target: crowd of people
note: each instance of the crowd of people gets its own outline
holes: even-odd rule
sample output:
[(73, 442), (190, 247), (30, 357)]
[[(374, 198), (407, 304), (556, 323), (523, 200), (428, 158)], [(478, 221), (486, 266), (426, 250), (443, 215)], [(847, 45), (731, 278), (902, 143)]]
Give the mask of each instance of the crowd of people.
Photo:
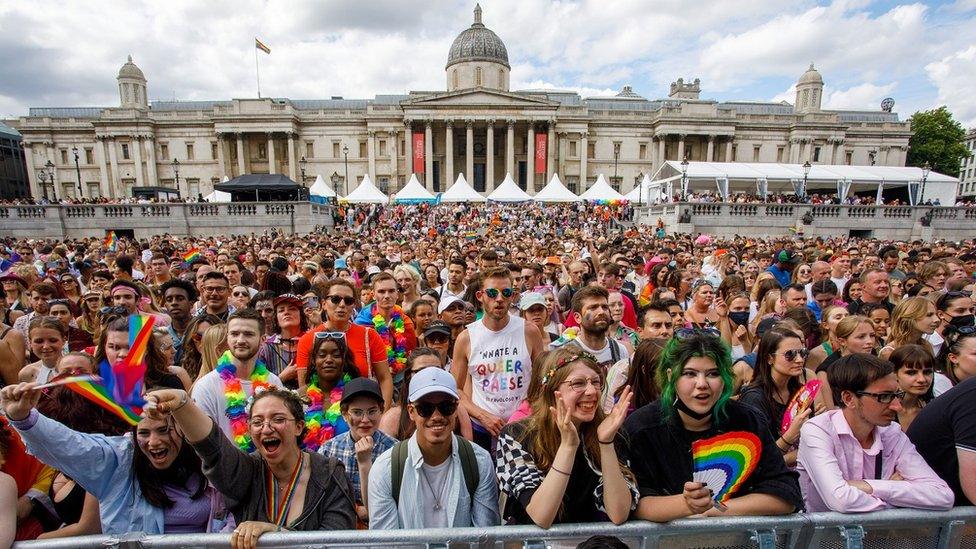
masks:
[[(625, 521), (829, 511), (856, 513), (896, 507), (937, 510), (970, 504), (976, 496), (976, 330), (972, 292), (976, 284), (974, 242), (892, 242), (838, 238), (717, 238), (619, 226), (625, 205), (426, 205), (348, 208), (336, 229), (309, 234), (119, 239), (112, 249), (100, 238), (4, 241), (0, 251), (0, 369), (3, 416), (0, 425), (0, 543), (91, 534), (231, 532), (233, 547), (252, 548), (263, 533), (290, 530), (390, 529)], [(145, 355), (144, 414), (135, 426), (55, 382), (123, 361), (130, 350), (129, 327), (136, 314), (153, 317), (153, 337)], [(693, 480), (692, 448), (698, 440), (746, 431), (757, 441), (758, 465), (723, 502), (707, 484)], [(817, 385), (816, 398), (795, 409), (790, 399)]]

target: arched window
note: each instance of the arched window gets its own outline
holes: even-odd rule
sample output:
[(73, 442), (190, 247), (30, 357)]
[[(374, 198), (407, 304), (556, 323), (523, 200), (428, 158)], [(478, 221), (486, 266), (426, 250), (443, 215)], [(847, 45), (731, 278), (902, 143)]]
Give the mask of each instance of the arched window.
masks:
[(475, 86), (482, 86), (483, 82), (483, 75), (482, 68), (478, 66), (475, 70)]

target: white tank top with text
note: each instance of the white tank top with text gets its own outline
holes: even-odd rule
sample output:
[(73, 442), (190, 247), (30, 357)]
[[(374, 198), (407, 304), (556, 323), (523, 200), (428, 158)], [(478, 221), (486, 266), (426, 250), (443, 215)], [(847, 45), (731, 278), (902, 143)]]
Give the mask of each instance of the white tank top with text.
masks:
[(498, 332), (490, 330), (479, 320), (467, 326), (470, 338), (470, 349), (468, 370), (472, 380), (472, 400), (477, 406), (506, 421), (525, 398), (531, 376), (531, 359), (525, 338), (525, 320), (517, 317), (509, 317), (509, 321), (505, 328)]

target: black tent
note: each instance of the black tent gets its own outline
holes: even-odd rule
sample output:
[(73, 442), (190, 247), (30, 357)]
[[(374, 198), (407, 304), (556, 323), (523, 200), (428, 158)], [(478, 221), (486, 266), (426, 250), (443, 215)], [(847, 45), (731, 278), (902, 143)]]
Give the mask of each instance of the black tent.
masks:
[(231, 193), (233, 202), (268, 201), (301, 200), (307, 196), (306, 189), (283, 174), (246, 174), (214, 186), (215, 190)]

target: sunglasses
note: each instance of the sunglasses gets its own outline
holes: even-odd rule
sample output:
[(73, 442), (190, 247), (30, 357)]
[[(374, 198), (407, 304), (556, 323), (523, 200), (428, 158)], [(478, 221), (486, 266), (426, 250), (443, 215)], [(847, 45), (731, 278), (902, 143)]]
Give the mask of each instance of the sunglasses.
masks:
[(322, 331), (315, 333), (315, 339), (328, 339), (345, 340), (346, 336), (345, 332), (331, 331)]
[(107, 307), (103, 307), (98, 311), (103, 315), (109, 315), (113, 314), (118, 315), (128, 315), (128, 309), (123, 306), (119, 306), (111, 307), (105, 306)]
[(343, 303), (348, 306), (352, 306), (355, 302), (355, 298), (346, 296), (331, 295), (326, 298), (334, 305), (338, 305), (339, 303)]
[(501, 294), (505, 298), (511, 298), (514, 294), (514, 289), (511, 287), (507, 287), (500, 290), (496, 288), (488, 288), (484, 290), (485, 294), (491, 299), (495, 299)]
[(232, 295), (234, 297), (250, 297), (250, 296), (249, 292), (244, 291), (246, 292), (233, 292)]
[(699, 336), (721, 337), (721, 334), (719, 330), (714, 328), (705, 328), (701, 329), (695, 328), (681, 328), (675, 331), (675, 336), (680, 340), (688, 339), (692, 337)]
[(864, 391), (857, 391), (855, 394), (859, 396), (869, 396), (877, 400), (881, 404), (889, 404), (896, 399), (902, 400), (907, 395), (904, 391), (876, 393)]
[(428, 418), (432, 416), (435, 410), (445, 417), (450, 417), (457, 411), (458, 403), (456, 400), (446, 400), (436, 403), (425, 401), (420, 401), (413, 403), (415, 409), (420, 416), (424, 418)]
[(807, 358), (809, 354), (809, 350), (804, 348), (799, 349), (791, 349), (784, 352), (782, 354), (785, 360), (792, 362), (798, 357)]

